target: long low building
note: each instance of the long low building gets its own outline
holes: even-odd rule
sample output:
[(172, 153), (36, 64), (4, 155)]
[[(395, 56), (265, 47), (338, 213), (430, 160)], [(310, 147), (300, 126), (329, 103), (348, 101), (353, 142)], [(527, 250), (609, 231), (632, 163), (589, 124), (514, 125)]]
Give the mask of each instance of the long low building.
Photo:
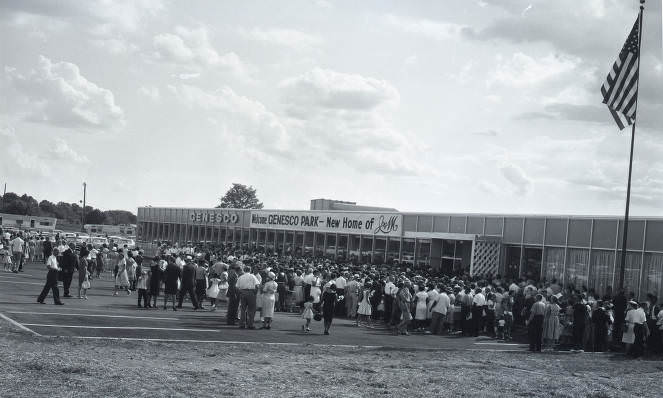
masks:
[[(266, 251), (320, 256), (362, 263), (385, 264), (402, 263), (417, 268), (441, 270), (448, 273), (468, 272), (472, 275), (500, 275), (550, 281), (554, 278), (563, 283), (595, 289), (600, 295), (618, 284), (621, 255), (623, 218), (607, 216), (515, 215), (426, 213), (400, 212), (388, 209), (355, 206), (348, 202), (327, 201), (321, 204), (313, 199), (310, 210), (257, 210), (202, 208), (168, 208), (138, 207), (138, 240), (147, 242), (167, 240), (173, 242), (220, 242), (240, 248), (260, 248)], [(629, 221), (624, 287), (642, 297), (649, 291), (663, 297), (663, 217), (632, 217)]]
[(4, 229), (15, 230), (44, 232), (47, 231), (51, 232), (55, 230), (57, 219), (50, 217), (33, 216), (27, 215), (20, 215), (0, 213), (0, 227)]

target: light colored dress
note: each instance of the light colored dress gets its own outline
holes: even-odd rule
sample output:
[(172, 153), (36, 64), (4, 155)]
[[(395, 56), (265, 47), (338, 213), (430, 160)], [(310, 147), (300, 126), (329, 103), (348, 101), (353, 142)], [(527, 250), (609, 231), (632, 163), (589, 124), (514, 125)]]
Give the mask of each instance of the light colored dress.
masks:
[(546, 339), (555, 341), (559, 340), (561, 331), (559, 317), (560, 311), (560, 307), (556, 304), (548, 304), (545, 309), (544, 316), (544, 321), (543, 338)]
[[(635, 326), (633, 322), (630, 322), (626, 321), (627, 329), (623, 334), (622, 339), (622, 343), (629, 344), (634, 344), (635, 339), (634, 326)], [(628, 311), (627, 312), (627, 316), (629, 311), (633, 311), (634, 310), (630, 310)]]
[(370, 304), (369, 299), (371, 295), (371, 291), (369, 289), (365, 289), (364, 291), (363, 289), (363, 298), (359, 305), (358, 312), (359, 316), (360, 315), (370, 316), (372, 313), (372, 309)]
[(270, 318), (274, 316), (275, 294), (278, 286), (275, 281), (267, 281), (263, 287), (262, 308), (262, 317), (266, 318)]
[(300, 276), (295, 276), (294, 279), (294, 299), (296, 304), (300, 303), (304, 301), (303, 284), (303, 278)]
[(123, 256), (121, 256), (118, 262), (118, 271), (115, 283), (115, 285), (122, 287), (129, 287), (129, 281), (127, 271), (127, 266), (126, 261)]
[(423, 291), (420, 291), (415, 294), (417, 300), (416, 305), (415, 320), (426, 320), (427, 316), (427, 310), (428, 310), (426, 301), (428, 297), (427, 293)]
[(313, 319), (314, 313), (313, 315), (312, 306), (312, 302), (305, 302), (304, 305), (304, 310), (302, 314), (302, 318), (305, 319)]

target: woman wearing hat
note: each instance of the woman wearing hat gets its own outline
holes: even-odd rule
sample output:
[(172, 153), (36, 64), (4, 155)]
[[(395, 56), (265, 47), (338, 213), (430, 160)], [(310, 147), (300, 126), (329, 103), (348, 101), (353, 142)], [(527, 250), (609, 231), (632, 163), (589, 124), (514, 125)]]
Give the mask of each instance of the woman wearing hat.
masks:
[(262, 312), (263, 324), (262, 329), (271, 329), (271, 324), (274, 312), (275, 298), (275, 294), (278, 288), (277, 282), (276, 284), (275, 280), (276, 276), (273, 272), (268, 272), (266, 277), (266, 281), (262, 288), (263, 293), (262, 296)]
[(322, 296), (322, 315), (324, 322), (324, 334), (329, 336), (329, 330), (331, 326), (333, 319), (338, 298), (337, 291), (335, 283), (331, 283), (328, 288), (326, 288)]

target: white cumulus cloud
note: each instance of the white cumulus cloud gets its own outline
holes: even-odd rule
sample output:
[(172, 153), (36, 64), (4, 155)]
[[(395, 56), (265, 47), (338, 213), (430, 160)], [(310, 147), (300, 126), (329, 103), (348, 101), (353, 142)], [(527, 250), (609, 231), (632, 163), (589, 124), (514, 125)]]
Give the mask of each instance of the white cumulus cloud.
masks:
[(37, 68), (22, 73), (15, 68), (5, 67), (5, 77), (8, 85), (14, 92), (17, 105), (27, 119), (33, 122), (86, 131), (100, 131), (116, 128), (125, 124), (124, 112), (115, 102), (114, 94), (108, 89), (99, 86), (82, 75), (77, 65), (69, 62), (54, 62), (44, 56), (40, 56)]

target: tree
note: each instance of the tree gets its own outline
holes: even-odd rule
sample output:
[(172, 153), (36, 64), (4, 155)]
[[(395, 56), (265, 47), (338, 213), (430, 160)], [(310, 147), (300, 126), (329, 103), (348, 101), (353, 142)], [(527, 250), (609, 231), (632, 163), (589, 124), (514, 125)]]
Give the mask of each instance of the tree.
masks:
[(106, 217), (105, 216), (103, 212), (98, 209), (94, 209), (88, 212), (87, 211), (88, 207), (86, 206), (85, 224), (103, 224)]
[(220, 200), (220, 204), (215, 208), (225, 208), (248, 209), (263, 209), (263, 203), (257, 200), (256, 189), (251, 186), (247, 186), (242, 184), (234, 183), (232, 186)]

